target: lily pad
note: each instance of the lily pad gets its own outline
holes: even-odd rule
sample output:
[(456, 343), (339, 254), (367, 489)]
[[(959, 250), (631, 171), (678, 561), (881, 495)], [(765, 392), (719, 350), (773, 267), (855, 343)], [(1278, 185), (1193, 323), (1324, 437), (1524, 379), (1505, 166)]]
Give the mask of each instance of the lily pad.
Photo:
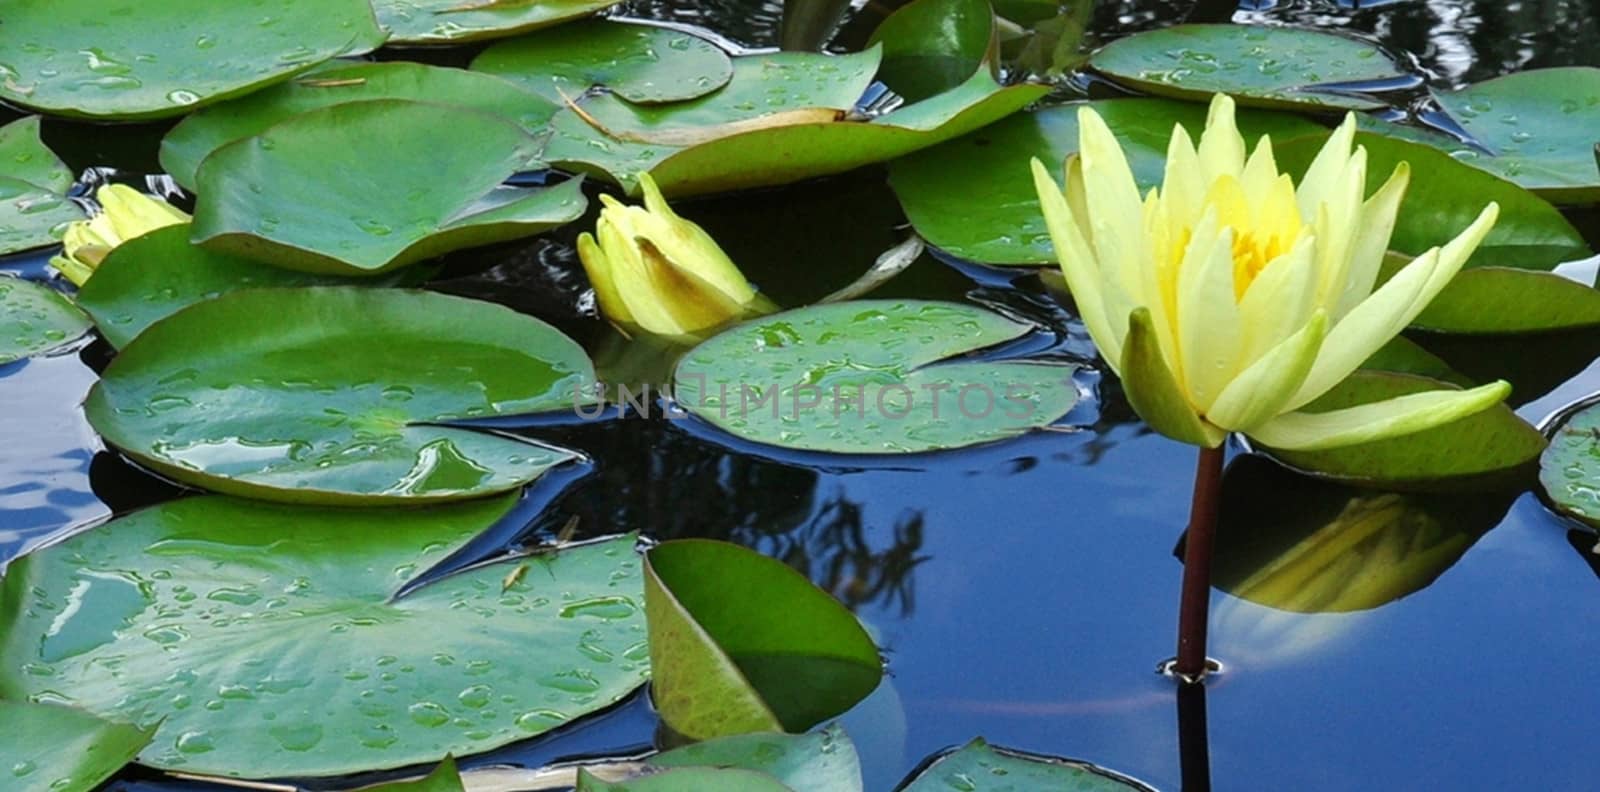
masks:
[(17, 277), (0, 275), (0, 365), (36, 355), (46, 354), (71, 344), (86, 333), (91, 326), (89, 318), (62, 294), (47, 286)]
[(580, 18), (617, 4), (621, 0), (372, 0), (382, 27), (389, 32), (391, 44), (432, 44), (455, 43), (508, 36)]
[(840, 603), (782, 562), (730, 543), (697, 539), (666, 542), (646, 553), (645, 598), (653, 676), (653, 698), (662, 719), (675, 731), (694, 740), (753, 732), (803, 731), (846, 710), (870, 693), (882, 678), (882, 664), (875, 646), (852, 614)]
[(1021, 337), (1031, 328), (983, 309), (952, 303), (905, 300), (869, 300), (813, 306), (747, 322), (701, 343), (682, 358), (674, 375), (676, 400), (685, 410), (740, 438), (787, 448), (845, 454), (901, 454), (939, 450), (1010, 438), (1060, 419), (1076, 404), (1077, 391), (1071, 380), (1076, 367), (1052, 363), (959, 359), (975, 351)]
[(1600, 127), (1600, 69), (1589, 67), (1569, 67), (1522, 71), (1464, 87), (1454, 92), (1434, 92), (1434, 98), (1477, 142), (1488, 149), (1492, 155), (1462, 146), (1451, 152), (1455, 158), (1503, 177), (1558, 203), (1585, 203), (1600, 199), (1600, 173), (1595, 158), (1596, 129)]
[(417, 780), (392, 782), (364, 788), (364, 792), (463, 792), (463, 785), (454, 760), (448, 757), (427, 776)]
[(46, 113), (101, 119), (133, 120), (173, 116), (280, 81), (336, 56), (361, 54), (380, 46), (384, 41), (367, 0), (264, 0), (252, 3), (217, 3), (206, 0), (19, 0), (8, 4), (5, 15), (6, 59), (0, 66), (0, 99)]
[[(1441, 426), (1409, 435), (1323, 451), (1292, 451), (1267, 448), (1268, 453), (1299, 471), (1356, 485), (1403, 491), (1477, 492), (1526, 486), (1534, 462), (1546, 446), (1543, 436), (1503, 404)], [(1358, 371), (1304, 408), (1308, 412), (1321, 412), (1364, 404), (1422, 391), (1454, 387), (1449, 384), (1419, 376), (1387, 372)]]
[(787, 789), (796, 792), (849, 792), (862, 790), (862, 778), (858, 755), (852, 742), (842, 729), (835, 725), (818, 732), (796, 735), (777, 733), (755, 733), (732, 735), (673, 749), (651, 757), (645, 763), (653, 768), (706, 767), (730, 768), (758, 772), (777, 780)]
[(40, 116), (29, 116), (0, 127), (0, 177), (26, 182), (55, 193), (66, 193), (74, 181), (72, 171), (44, 144), (40, 135)]
[(1029, 754), (991, 746), (979, 737), (960, 749), (942, 756), (900, 788), (901, 792), (945, 792), (957, 789), (972, 792), (1034, 792), (1038, 790), (1070, 790), (1074, 792), (1154, 792), (1151, 788), (1130, 778), (1078, 761)]
[[(958, 139), (896, 160), (890, 163), (890, 183), (914, 228), (933, 245), (963, 259), (996, 264), (1055, 264), (1055, 257), (1035, 191), (1027, 177), (1029, 160), (1035, 156), (1055, 170), (1078, 146), (1077, 105), (1066, 105), (1019, 113)], [(1168, 140), (1176, 123), (1197, 136), (1205, 123), (1206, 107), (1174, 100), (1141, 98), (1098, 101), (1090, 104), (1117, 134), (1142, 189), (1160, 184)], [(1327, 131), (1321, 125), (1292, 114), (1241, 109), (1237, 123), (1250, 140), (1267, 133), (1276, 141)]]
[[(194, 240), (210, 249), (303, 271), (347, 275), (376, 274), (453, 250), (533, 235), (580, 217), (587, 205), (576, 180), (545, 188), (510, 187), (501, 183), (535, 158), (538, 141), (501, 116), (417, 102), (378, 100), (335, 105), (300, 114), (255, 136), (226, 145), (205, 159), (197, 175), (199, 194), (193, 229)], [(428, 168), (396, 167), (396, 162), (427, 162)], [(351, 156), (360, 151), (382, 152), (382, 156)]]
[(1550, 443), (1540, 459), (1540, 483), (1546, 502), (1559, 512), (1577, 519), (1593, 527), (1600, 528), (1600, 403), (1591, 398), (1568, 408), (1550, 430)]
[(606, 782), (583, 770), (579, 772), (576, 792), (791, 792), (790, 788), (769, 776), (748, 770), (698, 767), (675, 769), (618, 782)]
[[(100, 333), (113, 347), (122, 348), (151, 324), (199, 301), (247, 288), (352, 284), (352, 279), (287, 270), (251, 260), (208, 251), (191, 243), (189, 223), (162, 228), (116, 246), (106, 257), (77, 294), (77, 304), (92, 317)], [(369, 278), (356, 283), (372, 283)]]
[(1299, 475), (1257, 455), (1243, 455), (1231, 462), (1224, 477), (1215, 552), (1214, 585), (1221, 591), (1272, 608), (1300, 613), (1352, 612), (1373, 609), (1427, 587), (1504, 517), (1518, 493), (1432, 495), (1365, 490)]
[(602, 86), (622, 99), (637, 104), (680, 102), (701, 97), (726, 85), (734, 73), (731, 59), (717, 44), (682, 31), (648, 25), (594, 20), (585, 21), (495, 44), (474, 58), (470, 68), (510, 80), (557, 104), (580, 97), (593, 86)]
[[(1401, 162), (1409, 163), (1412, 175), (1398, 215), (1389, 248), (1415, 257), (1432, 247), (1444, 245), (1468, 226), (1491, 200), (1501, 207), (1497, 222), (1466, 265), (1548, 269), (1561, 262), (1590, 256), (1590, 250), (1581, 233), (1550, 203), (1523, 188), (1481, 170), (1462, 164), (1443, 152), (1421, 144), (1358, 131), (1354, 142), (1367, 150), (1367, 195), (1377, 190)], [(1322, 147), (1323, 135), (1298, 138), (1274, 146), (1279, 167), (1299, 177)]]
[(0, 590), (0, 697), (69, 702), (96, 714), (159, 728), (138, 761), (159, 768), (243, 778), (333, 775), (435, 761), (442, 755), (476, 753), (546, 731), (619, 701), (647, 677), (638, 561), (631, 536), (565, 550), (530, 561), (541, 568), (508, 583), (515, 559), (472, 568), (397, 596), (395, 591), (505, 515), (515, 501), (510, 497), (418, 510), (355, 510), (283, 506), (222, 497), (186, 498), (128, 515), (12, 562)]
[(1479, 267), (1459, 273), (1413, 321), (1412, 326), (1433, 332), (1475, 334), (1529, 333), (1570, 330), (1600, 326), (1600, 290), (1552, 273), (1501, 267)]
[(154, 730), (107, 721), (83, 711), (59, 705), (0, 700), (0, 721), (7, 725), (0, 737), (0, 767), (9, 768), (12, 788), (23, 790), (48, 790), (52, 792), (89, 792), (130, 762), (150, 741)]
[(1242, 104), (1284, 108), (1377, 109), (1384, 103), (1351, 93), (1346, 84), (1393, 80), (1406, 74), (1375, 45), (1356, 39), (1308, 29), (1228, 24), (1186, 24), (1134, 34), (1110, 43), (1091, 58), (1088, 65), (1117, 82), (1151, 94), (1205, 102), (1214, 93), (1230, 93)]
[(268, 89), (197, 112), (174, 127), (161, 141), (160, 164), (180, 184), (193, 191), (201, 161), (227, 143), (262, 133), (275, 124), (305, 112), (337, 104), (376, 99), (406, 99), (471, 109), (504, 117), (530, 134), (540, 134), (558, 107), (501, 79), (468, 71), (406, 62), (358, 63), (335, 61)]
[(58, 192), (21, 180), (0, 176), (0, 255), (58, 244), (67, 223), (86, 218), (85, 213), (77, 204)]
[(221, 492), (271, 500), (325, 503), (398, 503), (468, 498), (514, 489), (575, 456), (573, 452), (503, 436), (427, 424), (446, 419), (570, 409), (581, 388), (594, 380), (591, 365), (579, 346), (546, 323), (492, 304), (420, 291), (340, 287), (244, 290), (195, 304), (149, 327), (122, 350), (92, 390), (84, 406), (90, 422), (108, 441), (142, 463), (179, 480)]
[(1368, 370), (1420, 375), (1466, 388), (1477, 384), (1452, 368), (1448, 363), (1420, 345), (1402, 335), (1392, 339), (1365, 361), (1360, 368)]
[(909, 102), (915, 102), (961, 85), (985, 65), (995, 39), (995, 16), (988, 0), (916, 0), (898, 9), (884, 20), (872, 34), (869, 43), (883, 43), (885, 56), (877, 77)]

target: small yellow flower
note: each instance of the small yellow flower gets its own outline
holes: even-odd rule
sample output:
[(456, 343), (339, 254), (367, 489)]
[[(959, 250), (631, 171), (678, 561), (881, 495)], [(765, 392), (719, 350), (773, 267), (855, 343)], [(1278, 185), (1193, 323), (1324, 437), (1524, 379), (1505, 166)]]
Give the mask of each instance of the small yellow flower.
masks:
[(91, 219), (71, 223), (64, 232), (62, 253), (52, 258), (50, 264), (76, 285), (82, 286), (109, 252), (123, 242), (162, 227), (189, 222), (190, 216), (160, 199), (146, 195), (124, 185), (113, 184), (100, 187), (94, 196), (103, 210)]
[(675, 214), (648, 174), (640, 176), (646, 206), (629, 206), (603, 194), (604, 207), (593, 234), (581, 234), (577, 244), (579, 255), (594, 289), (601, 312), (617, 324), (659, 335), (681, 335), (709, 329), (741, 317), (771, 310), (771, 305), (756, 292), (733, 262), (701, 227)]
[(1421, 431), (1478, 412), (1504, 399), (1510, 387), (1502, 381), (1465, 391), (1430, 391), (1318, 414), (1298, 410), (1332, 388), (1405, 327), (1453, 277), (1492, 227), (1499, 208), (1490, 202), (1472, 225), (1445, 246), (1423, 253), (1380, 287), (1374, 288), (1410, 172), (1403, 163), (1373, 195), (1365, 198), (1366, 149), (1352, 146), (1357, 123), (1351, 114), (1320, 150), (1299, 186), (1277, 170), (1270, 140), (1264, 136), (1248, 157), (1229, 96), (1215, 96), (1197, 149), (1181, 125), (1173, 129), (1162, 186), (1141, 199), (1122, 149), (1104, 121), (1089, 107), (1079, 109), (1079, 153), (1067, 161), (1065, 193), (1036, 159), (1032, 169), (1049, 231), (1078, 311), (1106, 361), (1121, 376), (1130, 404), (1156, 431), (1204, 447), (1218, 447), (1229, 432), (1241, 432), (1269, 446), (1290, 449), (1326, 449)]

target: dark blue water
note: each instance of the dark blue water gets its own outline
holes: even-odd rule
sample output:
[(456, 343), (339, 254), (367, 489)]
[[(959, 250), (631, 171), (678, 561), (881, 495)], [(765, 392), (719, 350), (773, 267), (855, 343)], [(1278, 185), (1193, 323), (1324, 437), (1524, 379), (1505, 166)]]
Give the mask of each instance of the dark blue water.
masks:
[[(1218, 789), (1593, 789), (1600, 770), (1592, 729), (1600, 695), (1588, 667), (1600, 653), (1600, 612), (1591, 537), (1552, 517), (1529, 494), (1457, 519), (1472, 545), (1428, 586), (1379, 607), (1348, 613), (1298, 614), (1213, 592), (1212, 652), (1227, 668), (1207, 686), (1203, 721), (1190, 705), (1181, 721), (1174, 686), (1153, 669), (1172, 652), (1180, 566), (1173, 554), (1185, 521), (1194, 451), (1143, 431), (1110, 383), (1074, 417), (1089, 426), (979, 449), (851, 466), (730, 446), (718, 433), (692, 423), (641, 419), (529, 431), (585, 451), (594, 460), (587, 476), (544, 482), (529, 496), (550, 504), (550, 514), (529, 529), (547, 529), (577, 514), (586, 530), (638, 530), (657, 537), (715, 536), (745, 543), (789, 562), (853, 607), (885, 649), (891, 672), (883, 688), (843, 719), (863, 755), (870, 790), (887, 790), (929, 754), (977, 735), (1014, 748), (1087, 759), (1174, 791), (1206, 770)], [(0, 368), (0, 559), (109, 515), (174, 496), (178, 491), (102, 450), (77, 408), (105, 351), (92, 347)], [(684, 206), (684, 214), (705, 224), (756, 281), (782, 304), (797, 305), (838, 288), (901, 238), (901, 216), (875, 171), (860, 176)], [(453, 256), (439, 289), (500, 300), (553, 321), (578, 338), (596, 344), (603, 327), (574, 308), (581, 284), (570, 250), (558, 239)], [(1382, 12), (1300, 4), (1269, 13), (1363, 19), (1404, 46), (1423, 28), (1423, 64), (1465, 63), (1459, 70), (1433, 69), (1442, 83), (1563, 56), (1543, 50), (1524, 58), (1527, 36), (1488, 37), (1476, 23), (1441, 32), (1415, 19), (1486, 19), (1485, 4), (1402, 3)], [(1089, 354), (1082, 333), (1029, 276), (1007, 291), (1004, 276), (924, 257), (877, 295), (969, 299), (1037, 321), (1061, 358)], [(469, 761), (539, 764), (569, 757), (630, 754), (651, 744), (656, 726), (646, 701), (640, 700), (553, 736)], [(1591, 368), (1519, 408), (1532, 421), (1600, 388), (1600, 369)], [(767, 44), (777, 28), (771, 5), (710, 19), (741, 43)], [(1519, 5), (1519, 31), (1550, 17), (1595, 21), (1570, 3)], [(136, 169), (137, 146), (77, 148), (73, 164), (104, 162)], [(204, 790), (133, 768), (111, 790)], [(1169, 5), (1102, 8), (1101, 28), (1147, 24), (1148, 8), (1175, 14)], [(706, 23), (685, 6), (633, 4), (634, 11)], [(1243, 487), (1229, 496), (1249, 505), (1259, 493)], [(1573, 47), (1568, 63), (1596, 56)]]

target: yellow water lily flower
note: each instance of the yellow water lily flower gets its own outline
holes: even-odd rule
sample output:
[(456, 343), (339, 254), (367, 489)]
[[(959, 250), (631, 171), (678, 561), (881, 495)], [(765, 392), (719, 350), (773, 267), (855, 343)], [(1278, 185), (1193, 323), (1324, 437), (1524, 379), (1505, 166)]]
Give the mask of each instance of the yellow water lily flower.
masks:
[(595, 291), (601, 313), (619, 325), (660, 335), (681, 335), (709, 329), (740, 317), (771, 310), (771, 304), (761, 297), (707, 232), (673, 212), (649, 174), (639, 177), (646, 206), (628, 206), (607, 195), (600, 196), (604, 206), (593, 235), (584, 232), (577, 241), (578, 253)]
[(109, 252), (123, 242), (162, 227), (190, 222), (191, 216), (158, 198), (149, 196), (125, 185), (112, 184), (100, 187), (94, 195), (103, 210), (91, 219), (70, 223), (64, 233), (62, 253), (52, 258), (50, 264), (76, 285), (82, 286)]
[(1329, 137), (1298, 186), (1276, 168), (1271, 141), (1264, 135), (1250, 154), (1235, 124), (1234, 102), (1224, 94), (1215, 96), (1197, 148), (1181, 125), (1175, 127), (1168, 149), (1163, 184), (1141, 199), (1127, 161), (1111, 130), (1091, 107), (1079, 109), (1079, 153), (1067, 160), (1064, 192), (1036, 159), (1032, 167), (1047, 226), (1079, 313), (1109, 366), (1120, 376), (1132, 407), (1159, 433), (1211, 449), (1233, 431), (1273, 447), (1310, 450), (1331, 448), (1420, 431), (1470, 415), (1501, 401), (1510, 390), (1503, 381), (1464, 391), (1431, 391), (1313, 414), (1298, 409), (1330, 390), (1403, 329), (1455, 275), (1494, 224), (1499, 208), (1490, 202), (1472, 224), (1448, 244), (1420, 255), (1381, 286), (1374, 288), (1410, 172), (1403, 162), (1374, 194), (1365, 198), (1366, 150), (1352, 145), (1357, 125), (1353, 114)]

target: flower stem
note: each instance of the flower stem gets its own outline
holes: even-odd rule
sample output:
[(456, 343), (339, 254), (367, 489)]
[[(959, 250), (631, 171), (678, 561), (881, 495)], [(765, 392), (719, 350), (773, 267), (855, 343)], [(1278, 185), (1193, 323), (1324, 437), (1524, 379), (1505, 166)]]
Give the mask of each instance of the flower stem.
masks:
[(1221, 478), (1225, 453), (1221, 445), (1215, 448), (1201, 448), (1198, 457), (1190, 516), (1185, 542), (1184, 573), (1182, 578), (1177, 655), (1173, 670), (1181, 680), (1198, 682), (1206, 672), (1206, 649), (1212, 558), (1221, 486)]

